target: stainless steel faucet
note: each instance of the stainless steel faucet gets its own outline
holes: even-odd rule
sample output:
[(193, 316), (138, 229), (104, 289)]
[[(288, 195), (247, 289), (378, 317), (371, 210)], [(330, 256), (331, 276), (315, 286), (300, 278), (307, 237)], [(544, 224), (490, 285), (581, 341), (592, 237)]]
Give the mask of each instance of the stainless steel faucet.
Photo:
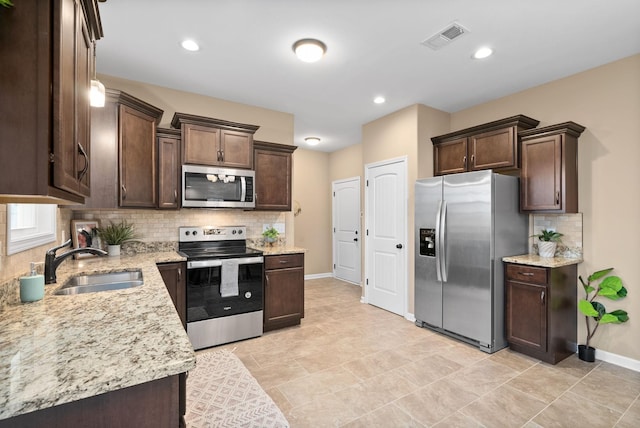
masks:
[(47, 250), (45, 257), (45, 266), (44, 268), (45, 284), (56, 283), (56, 269), (65, 259), (75, 254), (82, 253), (89, 253), (102, 256), (106, 256), (107, 252), (99, 249), (90, 247), (78, 248), (73, 249), (56, 257), (56, 251), (70, 245), (72, 241), (70, 238), (69, 240), (59, 246)]

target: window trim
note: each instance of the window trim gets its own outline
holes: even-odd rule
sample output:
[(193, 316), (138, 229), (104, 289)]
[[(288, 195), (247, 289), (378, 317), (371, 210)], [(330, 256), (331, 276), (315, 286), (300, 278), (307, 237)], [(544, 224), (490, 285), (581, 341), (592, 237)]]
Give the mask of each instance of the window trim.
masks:
[[(56, 241), (57, 209), (57, 205), (51, 204), (7, 204), (7, 255), (11, 255), (31, 249), (52, 242)], [(12, 206), (17, 206), (18, 211), (22, 205), (32, 207), (36, 206), (35, 221), (36, 225), (34, 230), (29, 233), (20, 233), (16, 230), (11, 228), (13, 212)]]

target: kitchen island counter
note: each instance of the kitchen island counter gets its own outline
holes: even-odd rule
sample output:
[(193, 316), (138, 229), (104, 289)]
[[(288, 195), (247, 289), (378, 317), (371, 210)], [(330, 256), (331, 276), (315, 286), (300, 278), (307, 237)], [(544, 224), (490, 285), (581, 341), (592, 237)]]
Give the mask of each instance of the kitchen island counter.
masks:
[[(0, 420), (164, 378), (188, 371), (195, 367), (195, 354), (155, 263), (185, 261), (183, 257), (174, 252), (160, 252), (118, 257), (91, 257), (78, 260), (65, 260), (57, 270), (57, 284), (45, 285), (45, 299), (31, 303), (20, 304), (17, 290), (0, 310)], [(142, 269), (144, 284), (130, 289), (72, 295), (54, 295), (70, 276), (133, 269)]]
[(554, 268), (576, 264), (582, 263), (583, 259), (559, 257), (540, 257), (539, 255), (530, 254), (502, 257), (502, 261), (508, 263), (513, 263), (526, 265), (542, 267)]

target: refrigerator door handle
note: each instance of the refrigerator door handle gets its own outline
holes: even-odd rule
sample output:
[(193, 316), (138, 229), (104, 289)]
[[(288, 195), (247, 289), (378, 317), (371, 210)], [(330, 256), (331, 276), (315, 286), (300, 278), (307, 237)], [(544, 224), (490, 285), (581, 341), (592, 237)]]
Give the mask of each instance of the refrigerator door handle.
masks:
[(441, 220), (442, 200), (440, 200), (438, 206), (436, 217), (436, 224), (435, 238), (436, 252), (435, 250), (436, 258), (436, 271), (437, 281), (442, 281), (441, 268), (440, 260), (441, 256), (440, 248), (441, 238), (440, 234), (441, 228)]
[(443, 282), (447, 282), (446, 253), (446, 225), (447, 209), (447, 205), (446, 201), (442, 201), (442, 207), (441, 222), (439, 226), (440, 230), (441, 239), (440, 248), (441, 273)]

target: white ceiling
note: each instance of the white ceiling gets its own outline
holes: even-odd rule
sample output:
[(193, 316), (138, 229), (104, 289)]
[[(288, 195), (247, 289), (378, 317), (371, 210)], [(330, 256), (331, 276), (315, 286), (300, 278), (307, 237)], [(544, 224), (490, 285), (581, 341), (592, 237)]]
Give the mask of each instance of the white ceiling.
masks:
[[(304, 137), (317, 136), (323, 140), (315, 149), (329, 152), (361, 142), (361, 125), (417, 102), (448, 112), (457, 111), (640, 52), (640, 0), (208, 0), (171, 1), (165, 0), (109, 0), (99, 4), (105, 36), (98, 43), (97, 71), (101, 73), (290, 113), (294, 115), (294, 143), (304, 147)], [(294, 55), (290, 46), (300, 38), (318, 38), (328, 46), (326, 56), (316, 64), (302, 63)], [(421, 42), (454, 21), (461, 23), (470, 32), (438, 51), (423, 46)], [(492, 47), (496, 54), (485, 60), (471, 60), (471, 53), (484, 44)], [(179, 44), (185, 38), (194, 38), (202, 48), (196, 53), (184, 51)], [(386, 104), (375, 105), (372, 101), (377, 94), (386, 97)]]

